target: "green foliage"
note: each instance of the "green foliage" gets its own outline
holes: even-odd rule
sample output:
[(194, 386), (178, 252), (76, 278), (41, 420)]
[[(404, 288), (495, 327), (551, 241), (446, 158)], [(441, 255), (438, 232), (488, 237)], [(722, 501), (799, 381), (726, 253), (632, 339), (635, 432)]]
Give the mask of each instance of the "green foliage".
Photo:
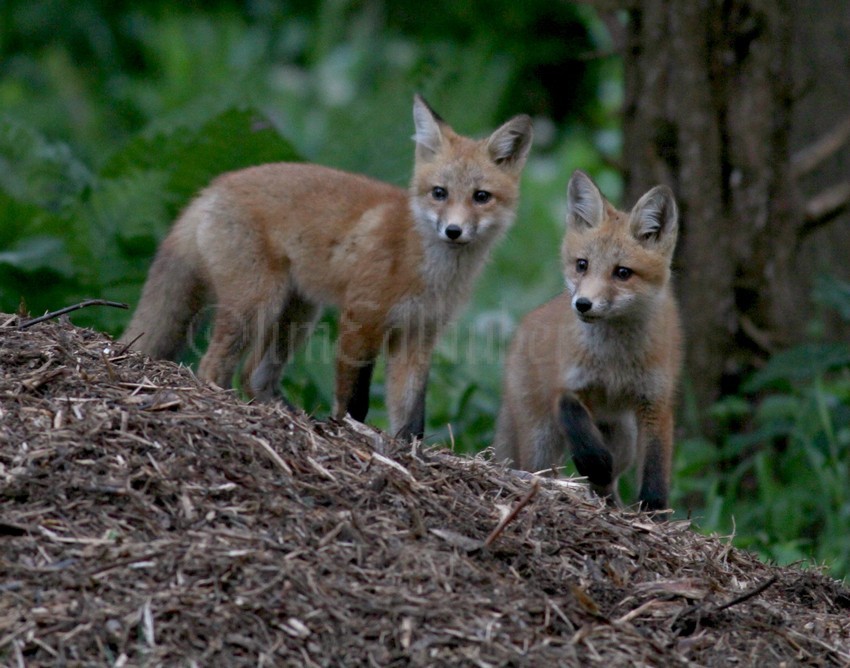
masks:
[[(181, 206), (219, 172), (277, 159), (298, 159), (294, 149), (256, 111), (231, 109), (219, 114), (197, 128), (176, 127), (137, 137), (115, 153), (96, 174), (74, 157), (66, 144), (48, 142), (34, 130), (6, 120), (0, 124), (0, 163), (4, 164), (0, 195), (0, 309), (14, 311), (22, 298), (35, 314), (92, 296), (135, 302), (154, 250)], [(127, 316), (123, 312), (81, 312), (77, 321), (113, 332), (119, 331)]]
[(144, 133), (135, 137), (107, 162), (101, 171), (102, 178), (119, 178), (123, 175), (143, 170), (168, 172), (167, 188), (182, 200), (189, 198), (216, 176), (224, 172), (266, 162), (299, 160), (297, 152), (274, 128), (268, 120), (254, 110), (231, 108), (208, 120), (197, 129), (178, 127), (158, 131), (150, 135)]
[[(716, 405), (711, 414), (727, 434), (720, 448), (695, 438), (679, 444), (676, 473), (679, 507), (689, 507), (704, 530), (735, 534), (735, 542), (782, 564), (800, 561), (827, 565), (835, 577), (850, 577), (850, 443), (850, 345), (843, 343), (810, 343), (779, 353), (749, 379), (742, 396), (728, 397)], [(831, 303), (842, 314), (850, 313), (850, 286), (835, 280), (823, 278), (816, 289), (832, 296)]]
[(778, 353), (772, 357), (767, 365), (752, 376), (744, 386), (744, 392), (751, 393), (777, 386), (787, 385), (790, 381), (809, 381), (831, 371), (850, 365), (850, 347), (840, 343), (809, 343)]
[(7, 118), (0, 118), (0, 189), (10, 197), (36, 205), (48, 211), (57, 212), (77, 198), (91, 184), (92, 176), (88, 169), (74, 157), (66, 145), (49, 143), (33, 129)]
[(813, 294), (813, 300), (817, 303), (823, 306), (835, 310), (846, 321), (850, 321), (850, 283), (843, 282), (827, 276), (820, 276), (816, 278)]

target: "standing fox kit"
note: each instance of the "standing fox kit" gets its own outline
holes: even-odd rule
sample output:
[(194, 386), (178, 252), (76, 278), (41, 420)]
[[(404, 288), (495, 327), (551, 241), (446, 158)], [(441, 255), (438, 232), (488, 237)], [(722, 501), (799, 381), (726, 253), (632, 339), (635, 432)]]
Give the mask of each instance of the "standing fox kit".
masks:
[(382, 348), (387, 351), (387, 401), (392, 433), (407, 438), (423, 435), (425, 394), (431, 354), (439, 333), (467, 297), (492, 245), (514, 221), (521, 174), (533, 138), (530, 118), (517, 115), (480, 142), (457, 134), (417, 95), (413, 107), (416, 149), (412, 182), (409, 191), (365, 177), (310, 164), (272, 163), (224, 174), (199, 194), (179, 218), (157, 252), (136, 311), (121, 340), (154, 357), (174, 358), (184, 343), (193, 318), (208, 301), (216, 305), (210, 344), (197, 369), (200, 377), (226, 388), (246, 350), (242, 386), (252, 395), (265, 401), (277, 393), (283, 368), (297, 346), (308, 337), (324, 305), (336, 305), (340, 312), (333, 415), (339, 419), (347, 412), (361, 422), (368, 412), (368, 394), (374, 362)]
[(667, 508), (673, 446), (673, 409), (680, 365), (681, 334), (677, 307), (670, 285), (670, 267), (678, 231), (677, 208), (671, 192), (665, 185), (648, 190), (629, 213), (619, 212), (608, 202), (588, 176), (577, 170), (569, 182), (566, 233), (561, 251), (567, 291), (529, 314), (518, 328), (506, 363), (503, 403), (498, 420), (495, 441), (496, 456), (526, 470), (539, 471), (559, 466), (568, 451), (581, 475), (586, 476), (595, 492), (618, 504), (617, 479), (636, 460), (639, 480), (639, 498), (643, 509), (656, 510)]

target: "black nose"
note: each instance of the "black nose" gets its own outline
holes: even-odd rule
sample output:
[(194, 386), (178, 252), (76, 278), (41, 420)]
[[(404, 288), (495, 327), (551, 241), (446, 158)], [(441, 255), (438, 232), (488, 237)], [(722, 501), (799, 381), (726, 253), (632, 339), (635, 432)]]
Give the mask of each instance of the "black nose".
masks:
[(583, 297), (576, 300), (575, 305), (576, 310), (580, 313), (585, 313), (591, 309), (593, 305), (589, 299)]
[(446, 227), (445, 232), (446, 237), (451, 240), (455, 240), (459, 238), (462, 234), (462, 229), (457, 225), (452, 224)]

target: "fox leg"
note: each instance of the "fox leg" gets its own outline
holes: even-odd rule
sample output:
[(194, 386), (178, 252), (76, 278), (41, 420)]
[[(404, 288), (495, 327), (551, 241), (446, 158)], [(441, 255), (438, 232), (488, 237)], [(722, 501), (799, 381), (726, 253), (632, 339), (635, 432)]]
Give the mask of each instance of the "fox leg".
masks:
[(257, 339), (243, 368), (243, 380), (242, 385), (250, 395), (262, 401), (268, 401), (277, 396), (282, 397), (279, 385), (283, 370), (296, 351), (311, 335), (321, 310), (319, 306), (295, 293), (290, 293), (278, 318), (264, 333), (263, 337)]
[(390, 339), (387, 367), (387, 404), (390, 421), (390, 431), (394, 437), (411, 440), (424, 437), (425, 407), (427, 383), (434, 340), (425, 333), (414, 335), (410, 332), (396, 331)]
[(612, 416), (597, 417), (596, 425), (600, 432), (607, 449), (611, 453), (613, 461), (612, 475), (616, 479), (634, 463), (636, 456), (636, 448), (638, 433), (638, 428), (634, 413), (630, 412), (626, 412)]
[(255, 347), (259, 345), (271, 323), (276, 322), (286, 293), (286, 276), (268, 276), (264, 280), (251, 284), (246, 291), (244, 285), (240, 286), (244, 292), (237, 294), (230, 285), (221, 289), (217, 286), (216, 293), (219, 297), (214, 319), (210, 344), (199, 365), (198, 376), (225, 388), (231, 386), (234, 372), (247, 346), (254, 341)]
[(223, 388), (230, 387), (234, 371), (247, 341), (246, 320), (248, 314), (239, 309), (233, 309), (225, 305), (218, 305), (213, 322), (211, 340), (206, 352), (200, 361), (198, 375), (201, 379), (209, 381)]
[(344, 312), (340, 319), (340, 328), (336, 366), (335, 391), (334, 404), (332, 412), (333, 417), (340, 419), (347, 413), (359, 421), (363, 421), (368, 413), (369, 388), (375, 360), (383, 340), (383, 328), (375, 325), (376, 320), (372, 318), (358, 318), (349, 312)]
[(619, 495), (618, 484), (619, 476), (631, 466), (635, 459), (637, 435), (637, 426), (635, 415), (630, 412), (595, 420), (607, 450), (612, 454), (612, 482), (608, 488), (595, 490), (601, 495), (612, 500), (619, 508), (623, 505)]
[(348, 403), (348, 412), (352, 418), (363, 423), (368, 413), (371, 381), (375, 364), (374, 359), (370, 362), (360, 365), (354, 384), (353, 391)]
[(570, 447), (572, 458), (579, 473), (587, 477), (593, 490), (603, 497), (616, 501), (615, 491), (616, 483), (613, 473), (613, 458), (606, 446), (602, 435), (587, 409), (575, 395), (569, 392), (565, 392), (558, 397), (556, 409), (559, 423), (565, 434)]
[(514, 419), (507, 402), (503, 397), (503, 402), (498, 414), (493, 445), (493, 462), (507, 462), (508, 465), (516, 467), (520, 465), (516, 451), (517, 435), (517, 431)]
[(654, 407), (644, 409), (638, 414), (639, 424), (639, 442), (638, 465), (639, 497), (642, 509), (650, 511), (662, 510), (667, 508), (672, 465), (673, 445), (673, 414), (671, 409), (653, 410)]
[(563, 465), (564, 459), (568, 444), (564, 432), (554, 420), (548, 416), (545, 420), (537, 422), (529, 431), (531, 444), (531, 460), (523, 463), (523, 467), (535, 473), (552, 471), (552, 475), (556, 475), (557, 469)]

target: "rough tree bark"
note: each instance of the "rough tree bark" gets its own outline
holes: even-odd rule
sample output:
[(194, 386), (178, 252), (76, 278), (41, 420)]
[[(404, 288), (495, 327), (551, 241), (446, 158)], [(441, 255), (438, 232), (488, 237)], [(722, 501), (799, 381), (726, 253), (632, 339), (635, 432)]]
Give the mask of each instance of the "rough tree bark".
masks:
[(707, 0), (699, 3), (676, 0), (643, 0), (631, 3), (595, 2), (601, 14), (615, 7), (627, 9), (628, 21), (609, 21), (623, 54), (626, 92), (624, 114), (624, 168), (628, 203), (657, 182), (672, 186), (681, 206), (682, 232), (676, 259), (677, 281), (687, 339), (685, 377), (703, 408), (722, 393), (735, 391), (744, 375), (777, 350), (799, 340), (809, 317), (809, 283), (801, 278), (797, 252), (808, 234), (847, 206), (850, 190), (845, 184), (807, 202), (800, 194), (798, 179), (844, 145), (850, 135), (850, 123), (840, 123), (825, 139), (798, 153), (792, 152), (791, 133), (795, 96), (792, 61), (793, 21), (790, 0)]

